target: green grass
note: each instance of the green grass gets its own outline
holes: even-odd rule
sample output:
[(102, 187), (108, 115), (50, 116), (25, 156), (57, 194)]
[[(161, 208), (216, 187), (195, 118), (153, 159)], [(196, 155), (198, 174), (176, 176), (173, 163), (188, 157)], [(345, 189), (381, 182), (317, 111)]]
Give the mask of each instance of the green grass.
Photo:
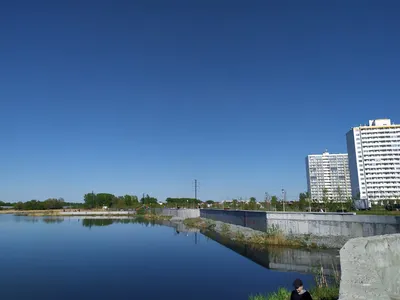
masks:
[[(339, 292), (339, 288), (333, 287), (327, 287), (323, 288), (314, 288), (309, 291), (313, 299), (314, 300), (337, 300), (338, 298)], [(284, 288), (279, 288), (277, 292), (272, 293), (265, 295), (260, 294), (256, 295), (252, 296), (254, 295), (249, 296), (249, 300), (288, 300), (290, 299), (291, 291), (288, 290)]]
[(277, 292), (271, 293), (267, 295), (257, 294), (259, 295), (251, 296), (249, 298), (249, 300), (287, 300), (290, 298), (291, 292), (284, 288), (279, 288)]
[(356, 211), (356, 214), (359, 215), (393, 215), (400, 216), (400, 211), (396, 211), (380, 210), (366, 210), (364, 211)]
[[(313, 299), (314, 300), (337, 300), (339, 295), (340, 274), (334, 265), (332, 265), (333, 271), (333, 283), (329, 284), (328, 283), (322, 266), (315, 270), (314, 278), (316, 286), (310, 289), (309, 291)], [(249, 296), (249, 300), (288, 300), (292, 292), (284, 288), (279, 288), (276, 292), (265, 295), (260, 294), (253, 296), (254, 295)]]

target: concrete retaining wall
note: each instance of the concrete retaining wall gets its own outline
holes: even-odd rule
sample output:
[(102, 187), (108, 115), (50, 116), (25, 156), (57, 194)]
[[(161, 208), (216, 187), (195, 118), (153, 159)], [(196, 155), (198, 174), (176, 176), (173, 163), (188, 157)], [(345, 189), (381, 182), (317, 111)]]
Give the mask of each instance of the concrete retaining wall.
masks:
[(200, 209), (200, 217), (251, 228), (256, 230), (265, 231), (269, 228), (278, 227), (284, 234), (291, 235), (311, 234), (317, 236), (340, 236), (350, 238), (399, 233), (400, 231), (400, 217), (392, 216), (356, 215), (352, 213), (306, 213), (284, 212), (271, 212), (251, 211), (229, 210)]
[(266, 229), (266, 213), (259, 211), (251, 211), (237, 210), (233, 211), (223, 210), (218, 210), (200, 209), (200, 217), (213, 220), (242, 226), (251, 228), (256, 230), (265, 231)]
[(165, 208), (159, 213), (162, 215), (167, 216), (171, 216), (180, 218), (184, 219), (189, 218), (196, 218), (200, 217), (200, 210), (198, 209), (171, 209)]
[(364, 238), (358, 238), (348, 241), (340, 251), (340, 257), (342, 273), (340, 287), (340, 300), (361, 299), (370, 299), (389, 300), (400, 299), (400, 234), (388, 235)]
[(400, 217), (392, 216), (359, 215), (343, 214), (315, 213), (268, 213), (266, 214), (267, 222), (267, 226), (276, 226), (282, 230), (286, 234), (291, 234), (295, 235), (302, 234), (312, 234), (318, 236), (340, 236), (352, 238), (372, 236), (386, 234), (400, 233)]

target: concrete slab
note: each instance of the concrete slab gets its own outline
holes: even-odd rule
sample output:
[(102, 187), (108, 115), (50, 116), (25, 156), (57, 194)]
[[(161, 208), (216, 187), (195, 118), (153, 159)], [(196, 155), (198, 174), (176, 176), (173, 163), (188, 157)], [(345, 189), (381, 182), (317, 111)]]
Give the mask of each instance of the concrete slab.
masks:
[(342, 273), (340, 287), (340, 300), (361, 299), (397, 300), (400, 299), (400, 234), (394, 234), (392, 235), (387, 235), (353, 239), (348, 241), (340, 251), (340, 257)]

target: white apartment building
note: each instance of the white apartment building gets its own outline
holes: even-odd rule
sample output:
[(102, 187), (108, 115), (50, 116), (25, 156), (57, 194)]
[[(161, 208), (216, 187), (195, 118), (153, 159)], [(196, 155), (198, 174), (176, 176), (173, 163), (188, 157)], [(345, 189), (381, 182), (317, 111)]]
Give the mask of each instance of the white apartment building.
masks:
[(390, 119), (378, 119), (376, 120), (370, 120), (368, 125), (361, 126), (352, 128), (347, 134), (347, 144), (352, 191), (353, 197), (359, 197), (362, 199), (367, 199), (375, 203), (381, 200), (389, 200), (400, 199), (400, 125), (392, 124)]
[(308, 191), (310, 194), (312, 200), (322, 201), (324, 196), (324, 190), (326, 190), (326, 195), (330, 200), (345, 201), (351, 197), (351, 190), (350, 175), (348, 161), (348, 154), (331, 154), (326, 151), (322, 154), (310, 155), (306, 156), (306, 165), (307, 177)]

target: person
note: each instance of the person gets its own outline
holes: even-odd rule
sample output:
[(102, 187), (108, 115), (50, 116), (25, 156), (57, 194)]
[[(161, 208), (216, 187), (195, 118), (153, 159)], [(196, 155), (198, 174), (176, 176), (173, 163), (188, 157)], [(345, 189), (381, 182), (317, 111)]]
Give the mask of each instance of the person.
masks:
[(292, 291), (290, 300), (312, 300), (312, 298), (309, 292), (304, 289), (303, 283), (300, 279), (296, 279), (293, 283), (293, 285), (295, 289)]

